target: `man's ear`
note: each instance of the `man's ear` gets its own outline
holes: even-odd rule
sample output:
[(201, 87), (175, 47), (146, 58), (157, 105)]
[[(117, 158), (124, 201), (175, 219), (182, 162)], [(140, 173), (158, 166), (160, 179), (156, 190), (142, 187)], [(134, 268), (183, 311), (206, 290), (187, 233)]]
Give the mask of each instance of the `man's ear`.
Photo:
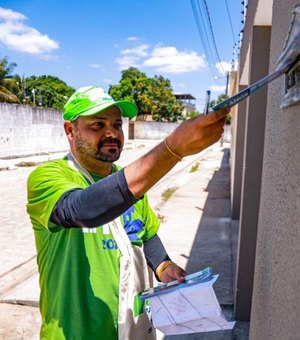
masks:
[(73, 140), (74, 138), (75, 131), (75, 127), (73, 123), (69, 121), (65, 121), (64, 124), (64, 129), (68, 139), (69, 139), (69, 141)]

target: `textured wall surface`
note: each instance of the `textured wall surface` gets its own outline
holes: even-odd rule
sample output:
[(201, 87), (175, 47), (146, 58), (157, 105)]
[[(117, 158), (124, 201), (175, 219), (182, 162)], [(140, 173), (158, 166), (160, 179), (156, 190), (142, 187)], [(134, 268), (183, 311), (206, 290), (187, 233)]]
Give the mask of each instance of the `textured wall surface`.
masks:
[[(134, 138), (136, 139), (155, 140), (159, 140), (164, 138), (168, 136), (179, 124), (179, 123), (156, 122), (136, 121), (134, 124)], [(229, 124), (224, 127), (223, 142), (231, 142), (231, 128)]]
[(156, 122), (139, 121), (136, 121), (134, 124), (134, 138), (139, 139), (146, 139), (155, 140), (164, 138), (173, 130), (180, 124), (176, 123)]
[(0, 157), (18, 156), (48, 152), (60, 151), (68, 149), (68, 142), (63, 129), (63, 121), (61, 111), (40, 108), (23, 105), (0, 103)]
[[(300, 291), (300, 201), (300, 155), (299, 151), (300, 139), (300, 105), (295, 105), (284, 110), (280, 109), (280, 101), (284, 80), (284, 76), (269, 85), (265, 138), (262, 184), (256, 254), (256, 260), (252, 306), (250, 334), (250, 339), (270, 339), (274, 340), (291, 339), (299, 339)], [(274, 0), (271, 46), (270, 69), (274, 71), (279, 56), (282, 51), (292, 16), (292, 8), (299, 2), (295, 0)]]

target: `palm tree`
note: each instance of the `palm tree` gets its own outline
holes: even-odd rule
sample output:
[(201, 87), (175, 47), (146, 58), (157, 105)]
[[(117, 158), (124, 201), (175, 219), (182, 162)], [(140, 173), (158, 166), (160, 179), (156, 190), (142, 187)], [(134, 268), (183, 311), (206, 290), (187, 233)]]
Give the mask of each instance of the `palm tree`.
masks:
[(13, 62), (9, 64), (8, 57), (4, 56), (4, 57), (0, 58), (0, 102), (19, 103), (19, 100), (17, 96), (12, 93), (10, 89), (15, 81), (13, 78), (12, 73), (17, 64)]

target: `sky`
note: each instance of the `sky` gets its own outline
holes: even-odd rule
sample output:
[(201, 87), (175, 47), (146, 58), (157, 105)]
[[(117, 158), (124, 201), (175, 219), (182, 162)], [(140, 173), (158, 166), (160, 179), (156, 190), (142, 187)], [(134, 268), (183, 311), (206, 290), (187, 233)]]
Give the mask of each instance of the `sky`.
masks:
[(238, 54), (239, 41), (241, 37), (243, 4), (240, 0), (140, 0), (136, 1), (124, 0), (81, 0), (53, 0), (49, 1), (37, 0), (0, 1), (0, 57), (7, 56), (10, 62), (15, 62), (17, 66), (12, 73), (27, 77), (31, 76), (50, 75), (57, 77), (76, 89), (82, 86), (97, 85), (107, 90), (109, 86), (118, 84), (121, 78), (121, 71), (132, 66), (143, 72), (149, 77), (160, 75), (170, 80), (174, 93), (188, 93), (194, 96), (196, 107), (199, 111), (203, 111), (207, 90), (211, 91), (211, 99), (215, 99), (225, 91), (226, 79), (226, 72), (232, 69), (233, 62)]

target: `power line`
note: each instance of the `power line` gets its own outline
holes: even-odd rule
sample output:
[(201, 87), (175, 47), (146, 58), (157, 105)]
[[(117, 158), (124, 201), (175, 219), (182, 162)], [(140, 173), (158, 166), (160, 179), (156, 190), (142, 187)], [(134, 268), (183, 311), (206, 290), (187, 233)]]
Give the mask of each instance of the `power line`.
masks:
[(234, 45), (236, 45), (236, 41), (235, 39), (233, 27), (231, 17), (228, 6), (228, 4), (227, 0), (225, 0), (226, 7), (229, 20), (232, 34)]
[[(213, 52), (210, 43), (203, 16), (199, 2), (196, 0), (191, 0), (191, 4), (196, 24), (200, 37), (204, 51), (205, 54), (207, 59), (211, 74), (214, 80), (215, 80), (216, 75), (213, 67), (216, 62), (215, 61)], [(211, 61), (211, 60), (213, 61), (213, 66)]]
[(211, 37), (215, 52), (216, 55), (220, 65), (220, 67), (225, 75), (226, 73), (226, 72), (223, 67), (219, 54), (216, 43), (213, 30), (212, 24), (211, 22), (210, 15), (206, 0), (203, 0), (205, 7), (207, 17), (208, 21), (208, 25), (210, 30)]

